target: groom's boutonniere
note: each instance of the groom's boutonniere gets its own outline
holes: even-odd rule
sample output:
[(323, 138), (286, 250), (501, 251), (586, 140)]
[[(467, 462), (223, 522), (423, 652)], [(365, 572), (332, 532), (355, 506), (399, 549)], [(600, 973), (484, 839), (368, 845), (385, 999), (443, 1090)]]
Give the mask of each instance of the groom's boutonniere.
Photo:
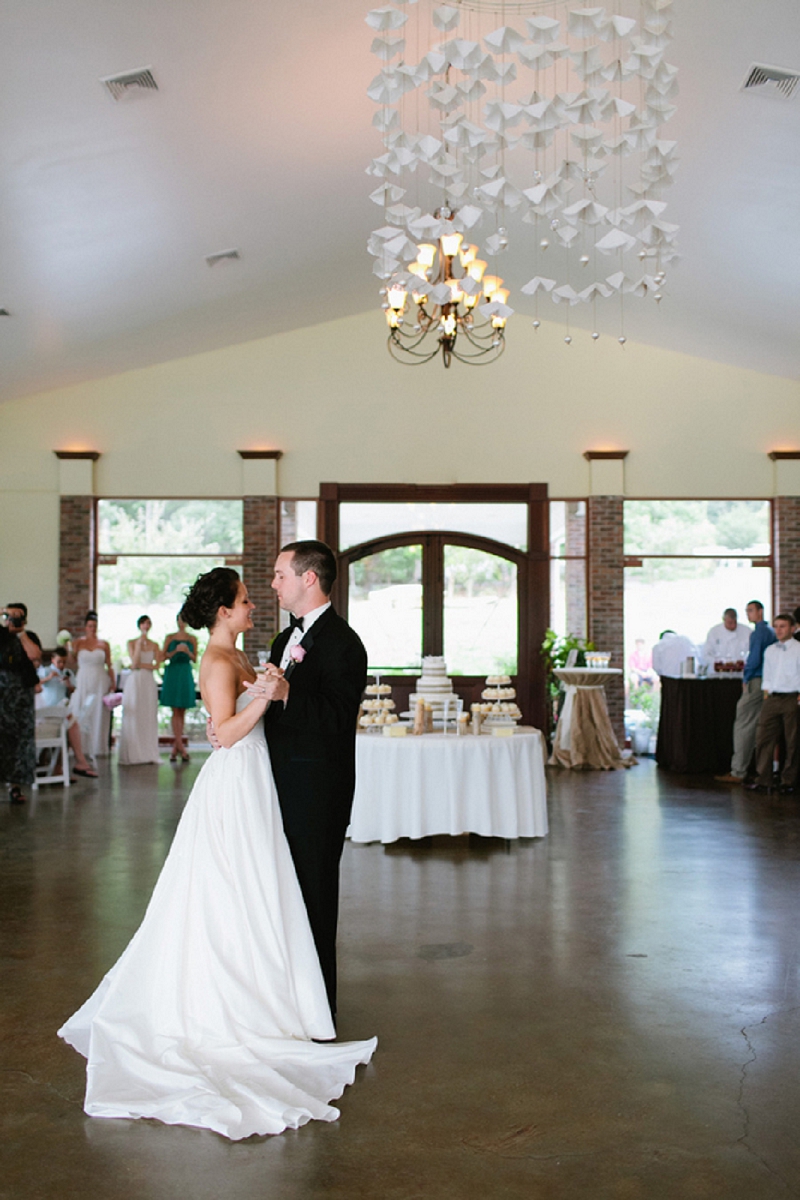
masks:
[(291, 661), (298, 664), (302, 662), (306, 656), (307, 650), (299, 644), (291, 647), (289, 656)]

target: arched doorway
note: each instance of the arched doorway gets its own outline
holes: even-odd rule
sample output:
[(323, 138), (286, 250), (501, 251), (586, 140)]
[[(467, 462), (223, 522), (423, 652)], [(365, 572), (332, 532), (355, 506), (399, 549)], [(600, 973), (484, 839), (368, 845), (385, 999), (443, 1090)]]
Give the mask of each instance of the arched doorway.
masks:
[[(323, 485), (321, 489), (320, 536), (337, 550), (340, 570), (333, 601), (361, 635), (370, 655), (370, 667), (385, 676), (402, 706), (413, 689), (422, 655), (443, 655), (455, 689), (467, 704), (479, 698), (487, 674), (506, 673), (513, 677), (524, 720), (545, 728), (545, 679), (539, 651), (549, 616), (547, 485), (463, 485), (427, 487), (414, 485)], [(442, 520), (453, 519), (461, 528), (410, 529), (388, 533), (351, 544), (353, 523), (340, 520), (341, 505), (376, 505), (388, 526), (403, 523), (402, 507), (412, 521), (424, 508), (437, 507)], [(516, 545), (469, 530), (469, 526), (511, 528), (496, 516), (514, 508)]]

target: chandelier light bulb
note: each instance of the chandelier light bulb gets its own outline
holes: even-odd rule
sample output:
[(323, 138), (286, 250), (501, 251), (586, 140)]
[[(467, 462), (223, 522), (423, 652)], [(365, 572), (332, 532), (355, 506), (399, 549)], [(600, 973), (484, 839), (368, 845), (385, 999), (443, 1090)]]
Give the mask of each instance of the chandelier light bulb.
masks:
[(409, 273), (413, 274), (424, 280), (427, 280), (426, 268), (424, 264), (418, 261), (416, 261), (409, 264), (408, 269)]
[(388, 301), (390, 308), (399, 313), (403, 310), (407, 296), (407, 291), (399, 287), (391, 287), (388, 292)]
[(456, 232), (443, 234), (440, 240), (443, 254), (448, 258), (452, 258), (456, 255), (463, 240), (463, 234)]
[(510, 293), (508, 289), (498, 287), (492, 295), (492, 301), (506, 304)]
[(421, 244), (417, 246), (418, 252), (417, 258), (419, 262), (427, 268), (432, 266), (436, 256), (437, 248), (434, 244)]
[(500, 288), (503, 281), (500, 277), (494, 276), (484, 276), (483, 281), (483, 288), (484, 294), (488, 299), (492, 297), (496, 291)]
[(478, 282), (482, 282), (487, 265), (485, 261), (476, 259), (471, 262), (467, 268), (467, 273), (470, 277)]
[(466, 268), (477, 259), (478, 247), (474, 243), (466, 246), (462, 246), (459, 251), (459, 255), (462, 265)]
[(450, 314), (446, 314), (441, 317), (440, 324), (443, 334), (447, 337), (452, 337), (456, 331), (456, 319), (454, 315)]

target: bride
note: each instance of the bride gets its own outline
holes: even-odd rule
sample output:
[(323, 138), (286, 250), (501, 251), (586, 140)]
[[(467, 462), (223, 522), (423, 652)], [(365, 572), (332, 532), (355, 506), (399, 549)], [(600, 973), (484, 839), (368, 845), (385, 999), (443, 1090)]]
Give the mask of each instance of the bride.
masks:
[(378, 1041), (318, 1044), (336, 1037), (315, 947), (282, 824), (261, 720), (272, 697), (287, 688), (275, 667), (259, 678), (235, 643), (239, 634), (252, 627), (253, 605), (238, 574), (230, 568), (217, 568), (197, 579), (181, 611), (189, 626), (210, 628), (210, 639), (200, 667), (200, 690), (223, 748), (209, 756), (192, 790), (140, 928), (95, 992), (59, 1031), (59, 1035), (87, 1058), (86, 1114), (101, 1117), (151, 1117), (166, 1123), (209, 1128), (234, 1140), (299, 1127), (311, 1119), (335, 1120), (340, 1113), (329, 1104), (353, 1081), (357, 1064), (369, 1062)]

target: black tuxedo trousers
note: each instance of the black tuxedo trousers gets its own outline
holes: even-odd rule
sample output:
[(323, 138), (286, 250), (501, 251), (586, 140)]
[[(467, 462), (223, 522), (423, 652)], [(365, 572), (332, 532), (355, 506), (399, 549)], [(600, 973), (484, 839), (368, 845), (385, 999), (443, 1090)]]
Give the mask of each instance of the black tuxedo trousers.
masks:
[[(285, 831), (309, 917), (333, 1015), (336, 1011), (336, 938), (339, 892), (339, 866), (352, 805), (355, 782), (355, 737), (358, 708), (366, 682), (367, 657), (362, 642), (349, 626), (331, 607), (316, 620), (301, 642), (306, 657), (286, 670), (291, 689), (287, 704), (272, 704), (265, 715), (265, 730)], [(279, 666), (290, 631), (286, 630), (274, 640), (270, 661)]]

